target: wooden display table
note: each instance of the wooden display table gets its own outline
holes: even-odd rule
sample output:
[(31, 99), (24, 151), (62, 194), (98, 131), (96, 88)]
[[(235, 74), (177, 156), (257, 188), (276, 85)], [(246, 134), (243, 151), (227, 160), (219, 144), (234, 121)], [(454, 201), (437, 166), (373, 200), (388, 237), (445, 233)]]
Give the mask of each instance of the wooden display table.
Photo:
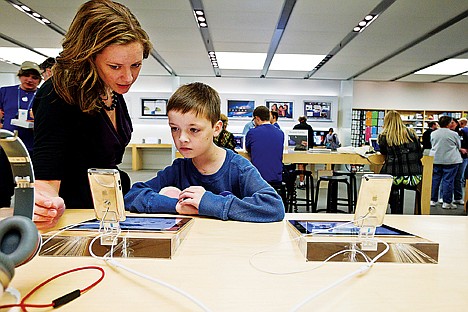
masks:
[[(272, 311), (290, 311), (293, 307), (311, 294), (329, 285), (360, 267), (363, 263), (336, 262), (328, 263), (318, 269), (312, 270), (319, 262), (306, 262), (296, 243), (292, 241), (285, 222), (260, 224), (195, 217), (194, 222), (185, 240), (179, 247), (173, 259), (153, 259), (149, 258), (117, 259), (123, 264), (137, 271), (162, 280), (187, 292), (202, 302), (212, 311)], [(439, 264), (400, 264), (379, 262), (365, 274), (359, 275), (324, 293), (303, 307), (300, 311), (353, 311), (366, 312), (383, 311), (465, 311), (468, 304), (466, 293), (468, 246), (468, 218), (459, 216), (435, 216), (387, 215), (385, 219), (386, 224), (440, 243)], [(128, 273), (118, 268), (111, 268), (102, 261), (88, 257), (53, 257), (39, 256), (17, 269), (11, 286), (17, 288), (23, 296), (36, 285), (57, 273), (84, 265), (98, 265), (105, 269), (106, 277), (97, 286), (63, 307), (63, 311), (202, 311), (196, 305), (180, 295), (166, 288)], [(63, 277), (35, 294), (28, 302), (46, 303), (72, 290), (84, 287), (97, 278), (97, 272), (84, 272)], [(66, 211), (59, 223), (59, 227), (93, 217), (93, 210), (70, 210)], [(317, 218), (324, 220), (350, 220), (353, 216), (340, 214), (312, 214)], [(302, 270), (309, 270), (303, 273), (286, 275), (275, 275), (261, 272), (253, 267), (250, 262), (263, 270), (283, 272)], [(287, 214), (287, 218), (301, 219), (310, 218), (311, 214)], [(0, 300), (1, 305), (15, 300), (5, 294)]]

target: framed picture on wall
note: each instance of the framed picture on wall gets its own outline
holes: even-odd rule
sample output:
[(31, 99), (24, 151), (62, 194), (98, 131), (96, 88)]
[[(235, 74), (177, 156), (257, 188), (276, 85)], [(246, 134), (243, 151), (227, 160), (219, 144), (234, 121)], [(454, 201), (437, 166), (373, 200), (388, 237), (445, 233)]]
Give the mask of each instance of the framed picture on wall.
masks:
[(228, 118), (252, 118), (253, 116), (253, 112), (255, 105), (255, 101), (253, 100), (227, 100), (227, 112)]
[(332, 102), (324, 101), (304, 101), (304, 113), (308, 120), (321, 121), (331, 121), (332, 119), (331, 115), (332, 109)]
[(167, 116), (167, 112), (166, 108), (168, 100), (169, 99), (156, 99), (142, 98), (141, 100), (142, 116), (146, 117)]
[(266, 107), (267, 107), (272, 111), (277, 111), (278, 113), (278, 117), (281, 118), (285, 118), (292, 119), (293, 117), (293, 102), (291, 101), (281, 101), (267, 100), (266, 103)]

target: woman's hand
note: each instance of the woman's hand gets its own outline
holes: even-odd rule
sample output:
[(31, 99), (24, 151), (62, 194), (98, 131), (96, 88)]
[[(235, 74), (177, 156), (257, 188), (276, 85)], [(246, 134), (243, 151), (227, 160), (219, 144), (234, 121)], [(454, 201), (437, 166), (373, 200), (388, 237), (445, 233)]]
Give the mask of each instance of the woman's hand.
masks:
[(47, 229), (55, 226), (65, 210), (64, 200), (58, 196), (58, 192), (60, 185), (60, 181), (55, 181), (35, 180), (35, 203), (33, 219), (38, 229)]

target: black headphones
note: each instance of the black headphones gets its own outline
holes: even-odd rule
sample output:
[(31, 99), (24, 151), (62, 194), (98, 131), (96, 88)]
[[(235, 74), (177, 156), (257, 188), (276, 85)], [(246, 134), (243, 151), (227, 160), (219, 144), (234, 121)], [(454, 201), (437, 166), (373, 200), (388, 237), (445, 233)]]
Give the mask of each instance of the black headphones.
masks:
[(14, 275), (14, 268), (26, 263), (32, 259), (38, 252), (40, 248), (41, 238), (35, 225), (32, 220), (34, 205), (34, 175), (30, 157), (28, 152), (25, 146), (19, 137), (8, 130), (0, 129), (0, 146), (8, 157), (16, 183), (14, 195), (15, 200), (14, 215), (5, 219), (0, 221), (0, 296), (7, 287)]

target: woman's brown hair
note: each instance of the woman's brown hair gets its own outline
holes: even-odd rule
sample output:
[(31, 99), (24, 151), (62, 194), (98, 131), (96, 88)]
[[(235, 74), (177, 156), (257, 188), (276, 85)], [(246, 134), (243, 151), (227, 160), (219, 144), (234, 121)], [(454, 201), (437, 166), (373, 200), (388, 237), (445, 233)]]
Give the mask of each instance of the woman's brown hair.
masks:
[(78, 105), (83, 112), (90, 112), (99, 109), (99, 96), (105, 92), (105, 84), (99, 76), (94, 62), (95, 56), (101, 52), (107, 47), (114, 44), (127, 44), (135, 42), (141, 43), (143, 47), (143, 58), (147, 58), (152, 47), (148, 35), (141, 27), (138, 21), (128, 8), (118, 3), (107, 0), (97, 0), (84, 3), (79, 9), (66, 34), (62, 44), (63, 50), (57, 58), (54, 70), (53, 83), (56, 91), (67, 103)]

